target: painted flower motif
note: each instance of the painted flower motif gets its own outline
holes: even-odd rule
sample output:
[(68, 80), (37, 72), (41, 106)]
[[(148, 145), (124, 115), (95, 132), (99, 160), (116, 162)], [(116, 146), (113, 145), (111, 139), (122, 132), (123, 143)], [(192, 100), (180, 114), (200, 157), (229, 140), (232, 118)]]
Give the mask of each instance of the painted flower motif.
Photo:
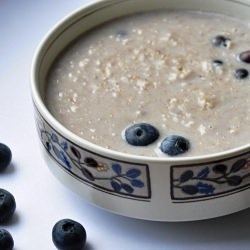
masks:
[(100, 162), (99, 162), (97, 166), (97, 171), (100, 172), (105, 172), (109, 170), (109, 168), (107, 164)]
[(58, 136), (54, 133), (52, 133), (51, 138), (52, 142), (58, 143), (59, 141)]
[(68, 143), (65, 141), (64, 141), (60, 143), (61, 146), (64, 151), (68, 150)]
[(113, 163), (112, 165), (112, 169), (116, 175), (111, 179), (111, 185), (116, 192), (119, 192), (124, 191), (128, 193), (132, 193), (134, 192), (134, 188), (143, 188), (144, 186), (144, 182), (137, 178), (141, 175), (141, 171), (139, 169), (133, 168), (130, 169), (123, 173), (121, 165), (117, 163)]
[(223, 163), (216, 164), (210, 167), (206, 166), (199, 171), (194, 171), (191, 167), (187, 167), (184, 172), (180, 173), (178, 178), (173, 179), (173, 186), (177, 191), (177, 189), (181, 190), (183, 194), (190, 196), (198, 195), (202, 196), (206, 196), (213, 195), (217, 190), (223, 186), (224, 190), (227, 185), (229, 190), (231, 186), (232, 187), (236, 187), (240, 186), (244, 179), (249, 178), (250, 174), (246, 172), (246, 165), (249, 164), (249, 159), (245, 158), (242, 158), (237, 160), (230, 165)]
[[(90, 156), (84, 157), (78, 148), (72, 145), (69, 145), (67, 141), (59, 139), (58, 135), (53, 132), (51, 134), (44, 130), (41, 130), (41, 139), (45, 134), (44, 138), (47, 138), (45, 145), (48, 151), (53, 153), (53, 154), (62, 164), (65, 168), (71, 171), (73, 166), (78, 169), (84, 178), (90, 182), (102, 181), (106, 181), (110, 183), (110, 187), (117, 193), (122, 193), (133, 194), (135, 191), (135, 189), (140, 189), (144, 188), (145, 184), (140, 178), (141, 174), (141, 170), (134, 167), (129, 169), (123, 170), (123, 166), (118, 163), (112, 163), (110, 167), (107, 163), (101, 162), (97, 160)], [(110, 171), (110, 176), (98, 176), (103, 172), (107, 172)]]
[(58, 160), (62, 161), (62, 164), (63, 162), (65, 166), (69, 169), (71, 169), (71, 165), (69, 160), (64, 151), (60, 149), (58, 149), (58, 147), (54, 145), (52, 145), (52, 148), (55, 155), (58, 159)]
[(84, 160), (84, 162), (88, 167), (96, 169), (99, 172), (105, 172), (109, 170), (109, 169), (108, 165), (102, 162), (98, 162), (94, 159), (91, 157), (86, 157)]
[(47, 152), (48, 151), (52, 150), (51, 149), (51, 145), (47, 140), (46, 145)]

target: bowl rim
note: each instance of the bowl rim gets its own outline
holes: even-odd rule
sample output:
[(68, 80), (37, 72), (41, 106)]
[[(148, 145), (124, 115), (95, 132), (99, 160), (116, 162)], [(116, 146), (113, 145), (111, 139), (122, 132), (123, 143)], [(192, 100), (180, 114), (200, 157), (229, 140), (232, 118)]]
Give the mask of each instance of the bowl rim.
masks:
[[(68, 27), (72, 24), (72, 20), (83, 13), (83, 12), (101, 8), (104, 5), (110, 3), (116, 3), (118, 4), (128, 0), (94, 0), (96, 1), (85, 4), (70, 12), (64, 17), (57, 21), (44, 36), (38, 45), (32, 58), (30, 76), (30, 87), (33, 104), (38, 112), (49, 125), (58, 133), (64, 137), (68, 141), (72, 142), (78, 146), (85, 149), (85, 148), (97, 154), (136, 162), (159, 163), (177, 164), (178, 165), (192, 163), (210, 162), (235, 157), (250, 151), (250, 143), (242, 146), (219, 152), (210, 154), (205, 154), (194, 156), (179, 156), (175, 157), (153, 156), (145, 156), (120, 152), (115, 150), (105, 148), (90, 142), (78, 136), (62, 125), (48, 110), (39, 92), (38, 81), (38, 75), (41, 58), (47, 56), (43, 52), (45, 46), (59, 29), (66, 25)], [(56, 40), (54, 38), (53, 44)]]

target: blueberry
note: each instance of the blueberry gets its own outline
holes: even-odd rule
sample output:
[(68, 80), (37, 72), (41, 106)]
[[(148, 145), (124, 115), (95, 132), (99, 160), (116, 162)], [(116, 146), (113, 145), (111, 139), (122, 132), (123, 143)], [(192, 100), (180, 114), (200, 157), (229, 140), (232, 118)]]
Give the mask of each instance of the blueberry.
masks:
[(170, 156), (173, 156), (178, 155), (184, 153), (189, 150), (190, 146), (190, 145), (189, 141), (185, 138), (181, 136), (175, 135), (171, 135), (167, 137), (161, 142), (160, 148), (162, 152)]
[(250, 50), (246, 51), (245, 51), (241, 53), (240, 52), (239, 58), (242, 62), (249, 63), (250, 63)]
[(120, 38), (124, 38), (127, 37), (128, 33), (126, 30), (119, 30), (118, 32), (117, 30), (116, 36)]
[(11, 193), (4, 189), (0, 189), (0, 223), (2, 222), (6, 222), (7, 220), (11, 218), (14, 213), (16, 208), (16, 204), (14, 196)]
[(146, 123), (137, 123), (139, 124), (135, 124), (129, 127), (125, 130), (125, 138), (127, 142), (131, 145), (136, 146), (146, 146), (152, 143), (158, 139), (159, 135), (159, 133), (157, 129), (151, 125)]
[(236, 69), (234, 73), (235, 78), (240, 80), (243, 79), (247, 78), (249, 74), (248, 70), (247, 70), (243, 68), (239, 68), (241, 69)]
[(213, 64), (217, 66), (220, 66), (224, 64), (224, 62), (222, 60), (216, 59), (214, 61), (213, 59)]
[(86, 242), (86, 232), (83, 226), (79, 223), (73, 220), (69, 219), (62, 219), (55, 224), (52, 230), (52, 238), (53, 242), (57, 248), (57, 249), (62, 250), (82, 250)]
[(0, 229), (0, 249), (3, 250), (12, 250), (14, 246), (14, 241), (11, 235), (8, 231), (4, 229)]
[(212, 44), (216, 47), (228, 47), (229, 43), (231, 40), (228, 38), (222, 35), (219, 35), (215, 36), (212, 40)]
[(10, 148), (4, 144), (0, 143), (0, 171), (4, 170), (10, 163), (12, 158), (12, 154)]

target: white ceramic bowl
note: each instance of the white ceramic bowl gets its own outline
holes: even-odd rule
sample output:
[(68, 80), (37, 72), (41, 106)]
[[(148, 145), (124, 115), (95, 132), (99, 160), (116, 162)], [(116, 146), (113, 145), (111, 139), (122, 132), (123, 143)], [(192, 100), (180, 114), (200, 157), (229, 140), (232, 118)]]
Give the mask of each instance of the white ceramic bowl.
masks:
[(249, 145), (229, 151), (212, 155), (196, 157), (172, 158), (163, 159), (138, 156), (124, 154), (102, 148), (80, 138), (61, 125), (48, 111), (44, 103), (44, 89), (47, 73), (56, 57), (67, 45), (81, 34), (88, 30), (114, 18), (133, 13), (158, 9), (199, 10), (222, 13), (244, 17), (250, 17), (250, 1), (244, 0), (158, 0), (151, 1), (141, 0), (108, 0), (104, 1), (97, 1), (76, 11), (68, 16), (52, 29), (42, 42), (34, 58), (32, 68), (31, 87), (35, 110), (35, 117), (44, 157), (52, 172), (66, 185), (90, 202), (109, 211), (131, 217), (150, 220), (169, 221), (184, 221), (210, 218), (232, 213), (249, 207), (250, 201), (250, 149)]

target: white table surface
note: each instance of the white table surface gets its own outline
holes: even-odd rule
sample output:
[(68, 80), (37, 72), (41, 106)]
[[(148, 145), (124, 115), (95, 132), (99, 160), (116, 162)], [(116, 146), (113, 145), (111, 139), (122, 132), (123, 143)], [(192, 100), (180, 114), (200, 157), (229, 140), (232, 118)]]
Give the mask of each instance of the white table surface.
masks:
[(187, 250), (209, 250), (241, 250), (250, 249), (250, 209), (232, 215), (210, 220), (194, 222), (177, 223), (149, 222), (118, 216), (102, 210), (88, 203), (64, 187), (50, 172), (41, 156), (33, 116), (33, 109), (30, 95), (29, 80), (31, 61), (37, 45), (50, 28), (64, 16), (76, 8), (90, 1), (85, 0), (0, 0), (0, 141), (10, 146), (13, 153), (13, 160), (11, 166), (4, 172), (0, 173), (0, 188), (4, 188), (12, 192), (16, 199), (17, 207), (15, 215), (10, 222), (0, 226), (10, 231), (15, 241), (15, 250), (46, 250), (55, 249), (51, 239), (51, 231), (54, 224), (62, 218), (69, 218), (79, 221), (86, 229), (88, 237), (86, 250)]

